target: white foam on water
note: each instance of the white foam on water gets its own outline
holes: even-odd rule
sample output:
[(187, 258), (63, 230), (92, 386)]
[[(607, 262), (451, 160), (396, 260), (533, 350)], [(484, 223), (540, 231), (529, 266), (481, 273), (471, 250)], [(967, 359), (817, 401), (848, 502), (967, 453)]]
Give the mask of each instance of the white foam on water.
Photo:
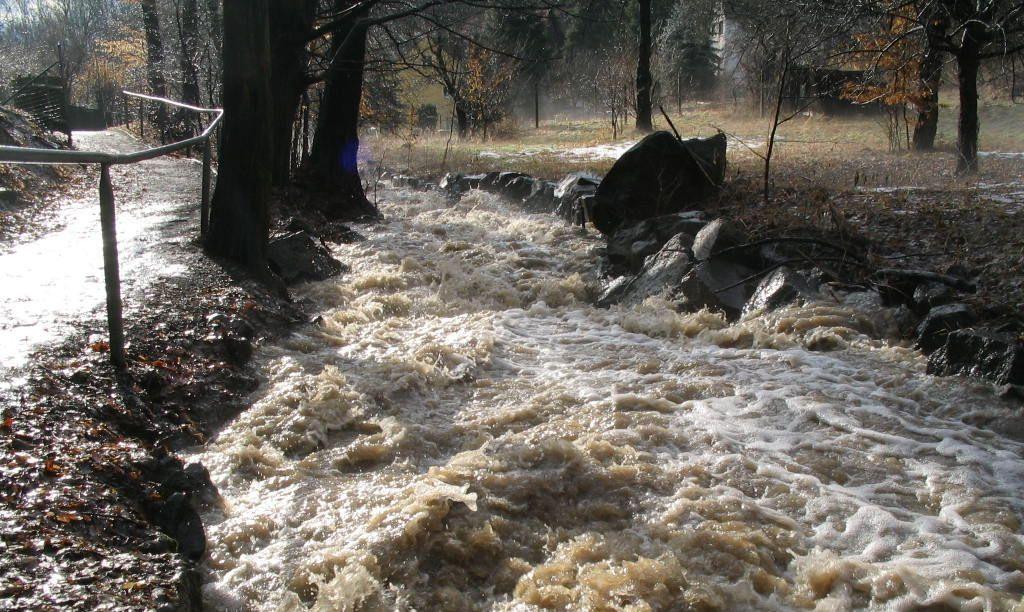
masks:
[(779, 311), (730, 325), (713, 313), (679, 314), (664, 300), (652, 299), (634, 308), (595, 309), (597, 241), (548, 216), (523, 214), (493, 196), (474, 192), (453, 206), (439, 196), (397, 190), (385, 192), (385, 223), (366, 229), (369, 241), (337, 248), (337, 255), (354, 268), (345, 278), (307, 286), (302, 293), (323, 307), (323, 322), (262, 351), (265, 382), (249, 408), (199, 454), (223, 494), (223, 506), (205, 515), (210, 549), (203, 595), (213, 609), (264, 610), (488, 609), (499, 610), (576, 609), (610, 610), (854, 608), (903, 609), (942, 604), (964, 610), (1015, 609), (1024, 593), (1024, 543), (1021, 539), (1024, 444), (964, 423), (965, 416), (1012, 414), (983, 384), (926, 377), (923, 358), (911, 349), (877, 340), (891, 328), (891, 317), (874, 301), (858, 296)]

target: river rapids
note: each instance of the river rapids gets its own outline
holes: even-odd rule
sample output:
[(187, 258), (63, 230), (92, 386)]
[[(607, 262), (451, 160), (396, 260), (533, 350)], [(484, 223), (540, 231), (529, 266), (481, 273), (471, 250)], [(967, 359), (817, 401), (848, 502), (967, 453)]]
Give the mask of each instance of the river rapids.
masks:
[(633, 308), (597, 309), (596, 240), (550, 216), (526, 214), (490, 195), (474, 192), (453, 205), (440, 195), (387, 190), (381, 206), (387, 221), (366, 229), (368, 241), (336, 247), (336, 255), (353, 268), (344, 278), (305, 286), (299, 291), (322, 309), (319, 323), (260, 351), (264, 383), (249, 408), (198, 453), (222, 493), (222, 504), (204, 515), (209, 541), (204, 590), (206, 606), (220, 610), (719, 610), (760, 609), (1023, 610), (1024, 606), (1024, 495), (1024, 443), (968, 423), (1014, 413), (985, 384), (928, 377), (920, 353), (884, 339), (891, 330), (891, 314), (863, 295), (823, 295), (820, 302), (729, 323), (713, 313), (678, 314), (668, 302), (653, 299)]

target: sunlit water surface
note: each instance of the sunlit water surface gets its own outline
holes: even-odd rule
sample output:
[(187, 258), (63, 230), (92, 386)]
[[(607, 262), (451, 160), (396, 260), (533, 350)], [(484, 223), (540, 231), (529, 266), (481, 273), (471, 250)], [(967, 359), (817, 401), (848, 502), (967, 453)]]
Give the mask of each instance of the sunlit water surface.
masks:
[(261, 351), (266, 383), (243, 413), (200, 453), (223, 496), (223, 507), (205, 515), (210, 545), (204, 594), (210, 608), (229, 610), (511, 610), (846, 609), (866, 606), (900, 611), (931, 605), (968, 610), (1019, 609), (1024, 586), (1024, 547), (1021, 540), (1024, 445), (960, 421), (965, 415), (1010, 413), (983, 385), (927, 377), (919, 353), (875, 339), (889, 331), (889, 314), (870, 300), (830, 296), (813, 306), (756, 317), (731, 326), (712, 314), (678, 315), (668, 303), (652, 300), (637, 308), (600, 310), (590, 306), (596, 290), (594, 240), (548, 216), (525, 214), (475, 191), (455, 206), (436, 196), (388, 190), (382, 206), (388, 221), (367, 229), (369, 241), (336, 249), (354, 271), (343, 278), (303, 288), (323, 309), (322, 323)]

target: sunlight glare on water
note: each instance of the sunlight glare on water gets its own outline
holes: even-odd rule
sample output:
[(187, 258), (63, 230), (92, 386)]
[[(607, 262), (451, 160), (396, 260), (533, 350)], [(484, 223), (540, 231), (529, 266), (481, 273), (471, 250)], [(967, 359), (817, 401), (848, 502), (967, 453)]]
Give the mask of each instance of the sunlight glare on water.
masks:
[(595, 309), (597, 241), (549, 216), (525, 214), (489, 195), (473, 192), (454, 206), (438, 195), (391, 190), (384, 193), (386, 222), (366, 229), (369, 241), (335, 249), (352, 274), (302, 289), (323, 311), (322, 323), (261, 351), (265, 382), (250, 407), (199, 454), (223, 494), (223, 505), (205, 515), (210, 545), (204, 596), (210, 608), (233, 610), (509, 610), (848, 609), (858, 607), (905, 610), (929, 604), (967, 610), (1019, 610), (1024, 589), (1024, 545), (1020, 539), (1024, 445), (961, 421), (969, 413), (997, 416), (1012, 411), (980, 385), (927, 377), (919, 353), (879, 341), (892, 323), (871, 299), (839, 297), (730, 324), (710, 313), (682, 314), (656, 298), (634, 308)]

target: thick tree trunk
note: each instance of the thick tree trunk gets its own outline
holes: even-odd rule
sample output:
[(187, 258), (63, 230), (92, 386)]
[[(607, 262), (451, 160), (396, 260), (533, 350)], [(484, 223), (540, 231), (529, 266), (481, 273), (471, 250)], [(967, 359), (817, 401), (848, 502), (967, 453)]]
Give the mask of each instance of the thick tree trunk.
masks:
[(913, 132), (912, 143), (914, 150), (921, 151), (929, 151), (934, 149), (937, 134), (939, 117), (939, 87), (940, 83), (937, 79), (927, 85), (928, 89), (923, 94), (918, 111), (918, 115)]
[(271, 127), (270, 54), (267, 0), (224, 0), (223, 106), (225, 111), (219, 155), (219, 174), (211, 210), (210, 226), (206, 246), (210, 252), (243, 264), (263, 278), (271, 278), (266, 262), (266, 249), (269, 227), (268, 201), (270, 185), (271, 152), (274, 145)]
[(539, 129), (540, 125), (540, 86), (539, 81), (534, 81), (534, 109), (535, 129)]
[[(147, 77), (151, 94), (158, 97), (167, 97), (166, 82), (163, 66), (165, 56), (158, 10), (155, 0), (141, 0), (140, 5), (142, 12), (147, 51)], [(166, 106), (156, 104), (153, 120), (160, 132), (162, 138), (166, 135), (167, 119)]]
[(223, 22), (221, 14), (221, 0), (205, 0), (205, 8), (204, 12), (207, 40), (203, 54), (205, 66), (206, 95), (207, 103), (211, 108), (219, 104), (217, 86), (219, 81), (215, 76), (218, 71), (217, 62), (221, 55), (223, 32)]
[[(271, 89), (273, 97), (273, 125), (275, 143), (291, 143), (296, 117), (303, 93), (307, 86), (307, 63), (306, 42), (312, 29), (317, 2), (309, 0), (270, 0), (271, 66)], [(275, 148), (272, 177), (272, 185), (276, 187), (287, 185), (290, 180), (290, 148), (280, 146)]]
[[(198, 106), (200, 102), (199, 65), (199, 23), (198, 0), (184, 0), (177, 15), (179, 42), (180, 46), (179, 63), (182, 81), (182, 101), (192, 105)], [(181, 110), (179, 114), (180, 124), (186, 126), (187, 136), (191, 137), (201, 131), (200, 118), (194, 112)]]
[(221, 14), (221, 0), (206, 0), (208, 23), (207, 25), (210, 39), (218, 50), (220, 49), (223, 35), (223, 22)]
[(470, 129), (470, 123), (469, 114), (461, 101), (456, 100), (454, 104), (459, 139), (463, 139), (469, 136)]
[(640, 29), (638, 61), (636, 81), (637, 93), (637, 106), (636, 129), (649, 132), (653, 130), (652, 113), (652, 97), (653, 79), (651, 73), (651, 50), (652, 46), (651, 33), (651, 0), (638, 0)]
[(978, 170), (978, 142), (980, 129), (978, 111), (978, 77), (980, 65), (979, 47), (974, 27), (969, 25), (957, 56), (960, 111), (958, 129), (958, 161), (957, 172), (962, 173), (972, 173)]
[(199, 26), (198, 4), (197, 0), (184, 0), (180, 18), (179, 33), (181, 49), (180, 66), (182, 74), (182, 98), (184, 102), (198, 106), (200, 99), (199, 72), (198, 68)]
[(936, 16), (929, 20), (926, 28), (927, 40), (927, 48), (920, 67), (920, 84), (922, 96), (918, 109), (918, 116), (913, 135), (913, 149), (920, 151), (926, 151), (934, 149), (938, 126), (939, 112), (939, 94), (942, 78), (943, 52), (937, 48), (947, 28), (945, 21)]
[(313, 187), (327, 192), (329, 196), (327, 212), (339, 218), (356, 218), (376, 215), (377, 211), (366, 198), (358, 170), (359, 137), (358, 130), (368, 28), (357, 19), (351, 25), (335, 33), (331, 49), (333, 59), (329, 68), (315, 133), (309, 168)]

